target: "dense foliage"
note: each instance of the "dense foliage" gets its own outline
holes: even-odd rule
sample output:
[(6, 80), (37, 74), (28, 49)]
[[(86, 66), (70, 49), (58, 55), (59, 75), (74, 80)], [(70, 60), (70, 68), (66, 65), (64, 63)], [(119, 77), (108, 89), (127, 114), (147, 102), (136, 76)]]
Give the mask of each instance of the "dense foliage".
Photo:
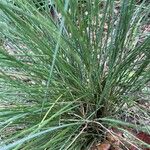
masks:
[[(125, 130), (125, 127), (130, 127), (150, 133), (148, 125), (143, 126), (143, 122), (134, 123), (128, 119), (133, 114), (126, 111), (137, 104), (137, 93), (150, 81), (150, 35), (145, 35), (141, 42), (142, 31), (141, 27), (148, 23), (148, 16), (150, 5), (145, 5), (144, 1), (137, 5), (134, 0), (124, 0), (118, 1), (114, 0), (74, 1), (76, 0), (55, 1), (50, 5), (45, 0), (45, 6), (38, 5), (32, 1), (17, 0), (6, 3), (0, 0), (0, 8), (3, 15), (3, 25), (5, 25), (5, 30), (0, 30), (4, 44), (0, 48), (0, 87), (1, 91), (0, 98), (0, 131), (3, 137), (1, 144), (1, 149), (39, 149), (62, 150), (66, 149), (73, 150), (87, 149), (97, 142), (103, 140), (105, 132), (112, 127), (116, 127)], [(142, 115), (149, 116), (148, 111), (139, 109)], [(127, 113), (129, 117), (126, 117)]]

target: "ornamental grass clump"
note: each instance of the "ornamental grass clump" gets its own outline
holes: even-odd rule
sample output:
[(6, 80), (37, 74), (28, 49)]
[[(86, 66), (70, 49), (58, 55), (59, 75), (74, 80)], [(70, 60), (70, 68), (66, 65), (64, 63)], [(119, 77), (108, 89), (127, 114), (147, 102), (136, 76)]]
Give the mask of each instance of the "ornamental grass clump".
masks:
[[(133, 108), (142, 112), (142, 115), (148, 115), (147, 110), (138, 109), (138, 101), (137, 93), (143, 89), (150, 79), (150, 36), (147, 34), (140, 40), (142, 34), (141, 27), (147, 23), (150, 5), (145, 5), (145, 3), (138, 4), (133, 0), (123, 0), (119, 1), (113, 0), (108, 0), (104, 1), (96, 0), (83, 1), (67, 0), (52, 1), (51, 5), (47, 1), (39, 6), (36, 1), (15, 0), (5, 3), (0, 0), (0, 8), (3, 13), (3, 22), (7, 24), (5, 30), (1, 30), (1, 34), (5, 37), (3, 46), (0, 47), (0, 87), (1, 91), (0, 98), (0, 126), (1, 138), (0, 149), (39, 149), (62, 150), (66, 149), (70, 150), (91, 149), (94, 144), (102, 142), (104, 140), (106, 132), (110, 132), (112, 127), (125, 131), (128, 128), (133, 128), (140, 131), (149, 132), (149, 124), (143, 126), (144, 122), (131, 121), (132, 113), (128, 118), (125, 112), (129, 112)], [(126, 139), (126, 141), (129, 145), (130, 140)], [(149, 144), (143, 143), (147, 146)]]

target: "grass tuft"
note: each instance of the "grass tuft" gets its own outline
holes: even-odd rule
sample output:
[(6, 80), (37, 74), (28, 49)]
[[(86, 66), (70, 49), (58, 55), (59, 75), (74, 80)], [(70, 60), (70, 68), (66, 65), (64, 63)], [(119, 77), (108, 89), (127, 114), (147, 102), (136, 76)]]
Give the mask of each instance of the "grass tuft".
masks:
[[(147, 24), (150, 5), (143, 2), (139, 5), (133, 0), (124, 0), (118, 1), (114, 0), (98, 1), (100, 0), (78, 1), (55, 1), (50, 5), (45, 0), (45, 6), (37, 6), (37, 2), (31, 1), (16, 0), (5, 3), (0, 0), (0, 14), (3, 13), (3, 24), (7, 28), (0, 31), (3, 38), (4, 43), (0, 48), (0, 104), (0, 132), (2, 132), (2, 141), (0, 144), (0, 149), (41, 149), (62, 150), (67, 149), (71, 150), (90, 149), (94, 143), (101, 142), (105, 137), (105, 133), (109, 131), (111, 127), (120, 128), (124, 131), (128, 128), (133, 128), (140, 131), (149, 132), (149, 124), (144, 127), (142, 122), (134, 122), (130, 121), (129, 117), (123, 116), (127, 111), (132, 118), (133, 114), (130, 113), (135, 105), (137, 112), (140, 111), (137, 93), (144, 89), (145, 85), (150, 81), (150, 56), (149, 52), (150, 46), (150, 37), (147, 33), (140, 42), (142, 31), (142, 26)], [(149, 112), (144, 107), (142, 117), (149, 116)], [(5, 132), (10, 131), (8, 135)]]

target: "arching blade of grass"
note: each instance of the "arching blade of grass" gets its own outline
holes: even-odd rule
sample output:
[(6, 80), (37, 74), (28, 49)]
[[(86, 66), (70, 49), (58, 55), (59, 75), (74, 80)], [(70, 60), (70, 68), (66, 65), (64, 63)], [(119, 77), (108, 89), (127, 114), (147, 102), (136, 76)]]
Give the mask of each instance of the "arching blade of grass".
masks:
[(70, 126), (68, 127), (76, 125), (75, 123), (73, 124), (68, 124), (55, 127), (52, 127), (46, 130), (42, 131), (40, 131), (40, 132), (27, 137), (23, 138), (20, 140), (16, 142), (14, 142), (14, 143), (7, 146), (5, 146), (2, 148), (3, 150), (12, 148), (21, 143), (21, 144), (36, 137), (47, 133), (50, 132), (52, 132), (59, 129), (64, 128)]

